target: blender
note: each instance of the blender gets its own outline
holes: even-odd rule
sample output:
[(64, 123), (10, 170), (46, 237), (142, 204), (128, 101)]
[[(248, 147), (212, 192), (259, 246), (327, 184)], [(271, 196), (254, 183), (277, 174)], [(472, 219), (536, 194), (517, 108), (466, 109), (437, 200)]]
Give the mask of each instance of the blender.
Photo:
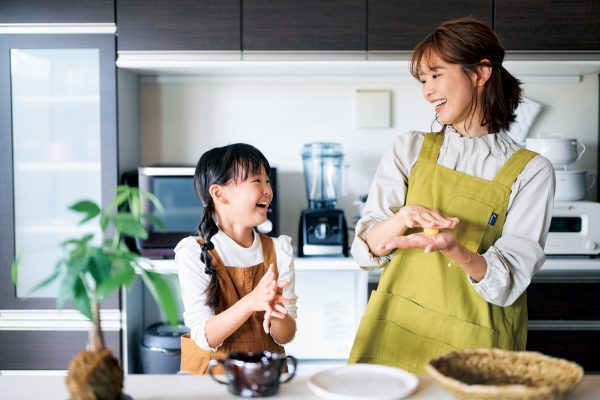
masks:
[(301, 153), (303, 161), (305, 185), (309, 208), (302, 210), (299, 225), (298, 256), (348, 256), (348, 241), (347, 226), (343, 210), (336, 208), (337, 200), (341, 193), (343, 169), (343, 155), (340, 143), (322, 142), (306, 143), (302, 149)]

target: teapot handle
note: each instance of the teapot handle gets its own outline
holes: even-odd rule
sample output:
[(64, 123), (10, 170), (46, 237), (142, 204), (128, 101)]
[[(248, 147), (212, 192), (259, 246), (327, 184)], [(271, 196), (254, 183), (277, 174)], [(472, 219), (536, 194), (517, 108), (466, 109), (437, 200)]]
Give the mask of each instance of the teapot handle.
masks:
[(578, 161), (582, 156), (585, 153), (586, 147), (584, 144), (578, 141), (577, 144), (577, 150), (578, 154), (576, 160), (574, 161)]
[(297, 367), (297, 359), (294, 357), (290, 355), (287, 355), (284, 360), (289, 359), (291, 360), (293, 367), (291, 372), (288, 372), (288, 376), (282, 381), (280, 381), (281, 384), (289, 382), (294, 376), (295, 376)]
[(224, 366), (224, 361), (220, 359), (211, 359), (209, 362), (207, 373), (211, 376), (211, 378), (217, 382), (224, 385), (228, 385), (228, 382), (222, 381), (217, 378), (216, 377), (213, 373), (212, 371), (214, 367), (215, 367), (219, 364), (223, 364)]

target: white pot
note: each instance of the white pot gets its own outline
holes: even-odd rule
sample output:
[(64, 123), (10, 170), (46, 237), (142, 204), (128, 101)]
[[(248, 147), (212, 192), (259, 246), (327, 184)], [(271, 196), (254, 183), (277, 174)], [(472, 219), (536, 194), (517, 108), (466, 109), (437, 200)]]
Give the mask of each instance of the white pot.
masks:
[(591, 175), (588, 180), (587, 170), (555, 170), (556, 180), (555, 201), (574, 201), (583, 199), (594, 184), (595, 180)]
[(527, 138), (525, 142), (526, 148), (536, 152), (545, 157), (556, 167), (562, 167), (571, 164), (580, 159), (585, 151), (585, 146), (576, 139), (556, 137), (537, 137), (533, 138)]

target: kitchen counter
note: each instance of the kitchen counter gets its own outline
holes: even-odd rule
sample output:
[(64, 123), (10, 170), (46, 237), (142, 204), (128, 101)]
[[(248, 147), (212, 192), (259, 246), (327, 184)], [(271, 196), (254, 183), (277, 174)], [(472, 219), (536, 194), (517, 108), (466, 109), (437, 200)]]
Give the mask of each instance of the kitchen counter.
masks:
[[(600, 258), (570, 257), (548, 257), (537, 276), (541, 277), (559, 274), (584, 275), (600, 275)], [(361, 270), (352, 257), (295, 257), (295, 266), (297, 271), (344, 270)], [(163, 260), (151, 259), (144, 259), (143, 264), (145, 269), (160, 273), (173, 274), (177, 273), (174, 259)], [(382, 270), (378, 269), (369, 272), (372, 274), (378, 275)]]
[[(135, 400), (151, 399), (178, 400), (201, 399), (241, 398), (228, 393), (225, 386), (216, 383), (208, 376), (162, 375), (127, 375), (125, 382), (125, 393), (129, 395)], [(0, 376), (0, 391), (3, 399), (16, 400), (42, 399), (47, 400), (63, 400), (69, 397), (64, 381), (64, 376)], [(308, 376), (297, 376), (290, 382), (280, 386), (280, 392), (273, 398), (292, 399), (318, 399), (309, 389), (306, 383)], [(423, 400), (449, 400), (454, 398), (432, 381), (431, 377), (422, 377), (416, 392), (408, 399)], [(570, 400), (595, 400), (600, 398), (600, 376), (589, 375), (584, 377), (582, 383), (565, 399)]]

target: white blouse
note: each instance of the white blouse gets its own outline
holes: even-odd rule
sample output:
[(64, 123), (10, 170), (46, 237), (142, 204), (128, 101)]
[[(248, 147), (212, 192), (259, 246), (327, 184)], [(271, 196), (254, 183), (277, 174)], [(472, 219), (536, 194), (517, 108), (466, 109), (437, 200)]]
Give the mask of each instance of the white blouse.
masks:
[[(215, 348), (209, 346), (205, 333), (205, 326), (208, 319), (214, 315), (212, 309), (206, 305), (206, 296), (205, 292), (210, 280), (210, 275), (204, 274), (205, 264), (200, 260), (201, 248), (197, 241), (198, 237), (191, 236), (181, 240), (175, 248), (175, 260), (178, 272), (184, 311), (183, 315), (185, 324), (191, 331), (191, 337), (200, 348), (212, 351), (216, 350), (220, 345)], [(223, 263), (227, 266), (232, 266), (243, 268), (254, 266), (264, 261), (261, 241), (258, 234), (254, 234), (254, 241), (248, 249), (239, 245), (223, 232), (219, 230), (211, 240)], [(290, 237), (283, 235), (273, 239), (275, 247), (278, 273), (279, 273), (278, 281), (288, 281), (288, 285), (283, 290), (283, 295), (291, 300), (290, 304), (286, 306), (290, 316), (295, 319), (297, 315), (295, 284), (295, 276), (293, 250)]]
[[(474, 288), (486, 301), (501, 306), (512, 305), (525, 290), (541, 267), (545, 259), (543, 250), (552, 215), (555, 185), (554, 169), (547, 159), (538, 155), (529, 162), (512, 185), (507, 214), (501, 237), (483, 255), (487, 263), (487, 271), (485, 277), (477, 283), (468, 278)], [(363, 269), (383, 268), (390, 262), (393, 252), (383, 258), (372, 255), (365, 241), (367, 233), (374, 225), (388, 219), (405, 204), (409, 174), (417, 160), (425, 133), (410, 131), (397, 137), (392, 146), (381, 159), (370, 189), (363, 216), (357, 223), (355, 238), (350, 252)], [(442, 166), (491, 181), (509, 157), (521, 147), (504, 132), (471, 138), (461, 135), (448, 125), (437, 163)]]

